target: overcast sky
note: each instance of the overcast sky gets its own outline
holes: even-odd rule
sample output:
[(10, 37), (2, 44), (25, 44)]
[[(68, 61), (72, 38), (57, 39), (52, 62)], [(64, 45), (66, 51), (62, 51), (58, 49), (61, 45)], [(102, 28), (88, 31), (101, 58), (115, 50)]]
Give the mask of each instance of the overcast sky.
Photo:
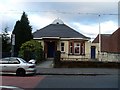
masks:
[[(77, 31), (91, 38), (95, 38), (99, 32), (99, 22), (100, 24), (100, 29), (102, 34), (110, 34), (114, 32), (118, 27), (118, 1), (120, 0), (109, 0), (109, 2), (107, 2), (100, 0), (91, 0), (91, 2), (87, 0), (74, 0), (74, 3), (73, 0), (68, 2), (68, 0), (61, 0), (61, 2), (55, 2), (55, 0), (50, 0), (52, 1), (47, 2), (47, 0), (43, 0), (45, 1), (43, 3), (42, 0), (23, 0), (25, 1), (19, 0), (1, 0), (0, 3), (0, 27), (1, 31), (3, 29), (7, 26), (9, 30), (9, 34), (12, 31), (17, 20), (19, 21), (24, 10), (28, 16), (28, 18), (33, 29), (32, 32), (33, 32), (46, 26), (52, 23), (55, 19), (59, 18), (66, 24)], [(100, 13), (100, 18), (99, 16)]]

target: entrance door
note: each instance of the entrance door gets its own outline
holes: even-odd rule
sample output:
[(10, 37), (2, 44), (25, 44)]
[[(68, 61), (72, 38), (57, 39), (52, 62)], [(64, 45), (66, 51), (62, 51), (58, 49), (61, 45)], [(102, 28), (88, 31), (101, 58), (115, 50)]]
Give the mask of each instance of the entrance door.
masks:
[(91, 59), (95, 59), (96, 55), (96, 47), (95, 46), (91, 46)]
[(47, 42), (47, 50), (48, 48), (47, 53), (47, 57), (49, 58), (53, 58), (55, 54), (55, 42)]

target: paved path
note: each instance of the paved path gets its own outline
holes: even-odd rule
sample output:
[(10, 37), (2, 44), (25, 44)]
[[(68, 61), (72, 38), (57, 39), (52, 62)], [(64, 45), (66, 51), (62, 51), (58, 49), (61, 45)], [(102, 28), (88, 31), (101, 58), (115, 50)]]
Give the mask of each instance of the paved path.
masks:
[(120, 74), (118, 73), (118, 69), (114, 69), (102, 68), (41, 68), (37, 67), (37, 74), (40, 75), (116, 75)]
[(38, 65), (37, 66), (37, 67), (42, 68), (52, 68), (53, 60), (47, 60), (43, 62)]

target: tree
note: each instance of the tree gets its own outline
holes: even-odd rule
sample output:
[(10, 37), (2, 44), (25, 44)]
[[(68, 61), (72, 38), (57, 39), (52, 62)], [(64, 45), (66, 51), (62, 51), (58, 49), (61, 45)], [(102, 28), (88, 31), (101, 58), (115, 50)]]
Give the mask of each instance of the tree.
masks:
[(31, 60), (29, 59), (33, 59), (37, 60), (37, 64), (38, 63), (44, 59), (43, 47), (42, 46), (40, 42), (33, 40), (29, 40), (31, 41), (27, 41), (26, 43), (23, 43), (20, 49), (19, 56), (23, 58), (27, 61)]
[[(4, 57), (4, 56), (9, 56), (10, 55), (10, 50), (11, 50), (11, 42), (10, 42), (10, 37), (8, 35), (9, 35), (7, 30), (8, 30), (8, 27), (5, 28), (4, 31), (2, 32), (2, 55)], [(8, 54), (5, 53), (8, 53)], [(9, 55), (8, 55), (9, 54)]]
[(12, 34), (15, 34), (15, 48), (14, 46), (15, 50), (14, 52), (18, 55), (18, 53), (20, 49), (21, 45), (27, 41), (31, 40), (33, 37), (32, 32), (32, 28), (29, 24), (29, 21), (25, 12), (24, 11), (21, 17), (21, 18), (20, 22), (19, 20), (17, 21), (13, 31)]

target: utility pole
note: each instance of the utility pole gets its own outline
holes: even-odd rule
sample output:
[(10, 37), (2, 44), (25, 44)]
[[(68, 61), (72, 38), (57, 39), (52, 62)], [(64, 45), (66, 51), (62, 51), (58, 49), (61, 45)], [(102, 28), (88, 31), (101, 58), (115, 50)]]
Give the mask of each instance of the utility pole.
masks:
[(0, 34), (0, 58), (2, 58), (2, 34)]
[(99, 13), (99, 61), (102, 61), (101, 56), (101, 30), (100, 19), (101, 15)]

